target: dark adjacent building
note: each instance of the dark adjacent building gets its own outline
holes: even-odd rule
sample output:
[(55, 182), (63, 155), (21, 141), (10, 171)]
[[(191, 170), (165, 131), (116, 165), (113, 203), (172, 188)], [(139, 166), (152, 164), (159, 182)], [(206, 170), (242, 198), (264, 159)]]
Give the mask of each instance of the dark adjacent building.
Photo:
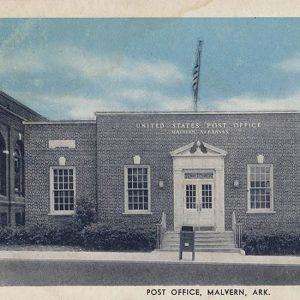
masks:
[(25, 198), (24, 155), (24, 128), (23, 121), (42, 121), (46, 120), (45, 118), (6, 94), (0, 91), (0, 224), (3, 226), (10, 225), (14, 226), (24, 224), (25, 216)]

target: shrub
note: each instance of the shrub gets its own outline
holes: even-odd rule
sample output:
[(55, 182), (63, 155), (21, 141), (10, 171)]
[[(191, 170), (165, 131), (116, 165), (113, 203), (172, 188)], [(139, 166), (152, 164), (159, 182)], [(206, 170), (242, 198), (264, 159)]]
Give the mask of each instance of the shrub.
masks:
[(137, 226), (116, 225), (110, 225), (99, 223), (94, 223), (86, 226), (80, 231), (78, 231), (78, 224), (71, 223), (63, 226), (48, 224), (36, 224), (25, 227), (25, 226), (14, 228), (0, 228), (0, 245), (56, 245), (81, 246), (87, 249), (100, 250), (126, 250), (147, 251), (155, 249), (156, 236), (154, 228)]
[(156, 238), (154, 229), (149, 227), (147, 228), (139, 226), (135, 226), (113, 225), (110, 226), (106, 224), (96, 223), (85, 227), (81, 233), (84, 242), (84, 246), (88, 249), (103, 250), (141, 250), (146, 251), (153, 250), (155, 246)]
[(57, 225), (47, 224), (37, 224), (30, 226), (25, 229), (28, 234), (28, 238), (27, 239), (29, 244), (40, 245), (59, 245), (78, 246), (81, 244), (79, 239), (80, 235), (80, 232), (78, 232), (76, 226), (72, 223), (68, 224)]
[(38, 245), (55, 245), (60, 244), (61, 238), (59, 233), (59, 229), (56, 225), (48, 224), (36, 224), (26, 227), (26, 231), (28, 232), (28, 240), (29, 244)]
[(11, 245), (13, 241), (13, 229), (12, 229), (8, 227), (1, 228), (0, 226), (0, 244), (3, 245)]
[(96, 222), (96, 207), (95, 201), (89, 201), (85, 199), (80, 199), (78, 200), (77, 201), (76, 210), (76, 214), (74, 215), (73, 222), (73, 227), (78, 231), (82, 230), (84, 227)]
[(300, 254), (300, 231), (296, 229), (286, 230), (276, 228), (269, 228), (262, 230), (248, 230), (243, 233), (242, 247), (245, 251), (247, 255), (281, 255), (296, 254)]

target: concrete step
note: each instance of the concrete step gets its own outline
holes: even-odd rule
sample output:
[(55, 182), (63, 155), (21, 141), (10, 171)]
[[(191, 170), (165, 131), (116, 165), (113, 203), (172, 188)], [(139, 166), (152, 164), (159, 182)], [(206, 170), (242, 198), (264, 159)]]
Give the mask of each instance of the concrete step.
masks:
[[(229, 231), (225, 232), (207, 231), (195, 231), (195, 251), (200, 252), (212, 252), (239, 253), (239, 249), (235, 248), (234, 241), (234, 237), (233, 232)], [(164, 238), (162, 245), (162, 251), (179, 251), (180, 239), (180, 232), (172, 232), (170, 231), (165, 233)]]
[[(235, 249), (234, 245), (195, 245), (195, 249), (196, 251), (200, 249), (209, 249), (213, 250), (218, 249)], [(179, 246), (177, 245), (166, 245), (162, 247), (162, 249), (166, 249), (175, 250), (179, 251)]]
[[(234, 239), (232, 238), (219, 238), (203, 239), (195, 238), (195, 242), (204, 243), (222, 243), (226, 242), (230, 243), (234, 241)], [(179, 237), (175, 238), (171, 238), (167, 237), (165, 239), (164, 237), (164, 242), (168, 243), (169, 242), (179, 242), (180, 240), (180, 238)]]
[[(195, 243), (195, 247), (203, 247), (212, 248), (216, 248), (220, 247), (218, 248), (224, 247), (222, 248), (226, 247), (225, 248), (235, 247), (233, 243), (227, 243), (219, 244), (221, 243), (216, 244), (212, 244), (202, 243), (204, 244)], [(166, 243), (168, 244), (164, 244), (162, 245), (167, 247), (169, 246), (171, 247), (175, 247), (179, 248), (179, 243)]]
[[(216, 242), (221, 241), (219, 242), (228, 241), (234, 241), (233, 237), (225, 237), (207, 238), (203, 238), (195, 237), (195, 241), (203, 242), (207, 242), (216, 241)], [(164, 237), (164, 241), (179, 241), (180, 239), (180, 237), (179, 236), (175, 237), (170, 237), (166, 236), (168, 237)]]
[[(236, 248), (206, 248), (202, 247), (204, 248), (197, 248), (196, 247), (195, 252), (210, 252), (227, 253), (240, 253), (240, 249)], [(165, 251), (178, 252), (179, 254), (179, 248), (170, 248), (165, 247), (165, 248), (160, 249), (157, 251)]]
[[(195, 232), (195, 236), (198, 237), (233, 237), (233, 232)], [(178, 232), (167, 232), (166, 231), (165, 236), (171, 236), (173, 237), (178, 236), (181, 234)]]

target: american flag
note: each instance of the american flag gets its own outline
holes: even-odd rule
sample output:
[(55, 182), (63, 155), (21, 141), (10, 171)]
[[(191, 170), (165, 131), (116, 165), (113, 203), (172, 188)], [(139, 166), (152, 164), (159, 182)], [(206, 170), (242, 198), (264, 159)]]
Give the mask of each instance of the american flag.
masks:
[(192, 86), (194, 97), (194, 105), (195, 111), (197, 110), (198, 100), (199, 87), (200, 69), (201, 56), (202, 48), (203, 41), (199, 40), (198, 42), (197, 55), (196, 62), (193, 71), (193, 75)]

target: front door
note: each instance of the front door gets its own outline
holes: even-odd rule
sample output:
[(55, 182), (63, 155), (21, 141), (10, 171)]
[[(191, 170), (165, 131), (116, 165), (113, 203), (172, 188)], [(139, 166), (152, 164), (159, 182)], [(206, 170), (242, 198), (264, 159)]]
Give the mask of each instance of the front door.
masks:
[(214, 214), (214, 182), (209, 180), (185, 180), (184, 185), (184, 217), (183, 219), (184, 225), (190, 225), (198, 227), (213, 226), (215, 225)]

